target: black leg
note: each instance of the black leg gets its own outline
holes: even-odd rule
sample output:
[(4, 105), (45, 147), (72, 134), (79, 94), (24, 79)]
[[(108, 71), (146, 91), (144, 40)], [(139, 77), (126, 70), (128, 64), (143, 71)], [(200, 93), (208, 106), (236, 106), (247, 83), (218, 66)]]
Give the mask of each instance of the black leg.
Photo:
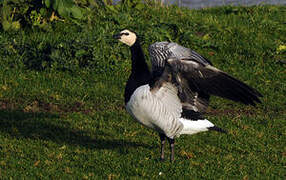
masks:
[(175, 140), (170, 138), (167, 138), (169, 142), (170, 146), (170, 153), (171, 151), (170, 160), (172, 162), (174, 162), (174, 150)]
[(164, 161), (165, 158), (164, 151), (165, 142), (166, 140), (165, 141), (166, 137), (164, 134), (159, 134), (161, 142), (161, 158), (160, 156), (161, 161)]

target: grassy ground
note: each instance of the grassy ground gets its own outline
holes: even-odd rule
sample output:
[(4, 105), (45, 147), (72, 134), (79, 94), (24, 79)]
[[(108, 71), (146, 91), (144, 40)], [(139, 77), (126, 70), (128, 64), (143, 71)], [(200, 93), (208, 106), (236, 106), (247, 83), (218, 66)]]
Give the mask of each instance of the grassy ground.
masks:
[[(141, 6), (131, 9), (119, 5), (113, 9), (95, 13), (87, 24), (75, 25), (58, 22), (52, 25), (53, 30), (45, 31), (35, 29), (16, 32), (0, 32), (0, 39), (0, 179), (26, 179), (30, 178), (57, 179), (87, 179), (106, 178), (110, 179), (125, 178), (157, 178), (218, 179), (285, 179), (286, 153), (285, 103), (286, 85), (285, 64), (279, 62), (286, 59), (286, 8), (277, 6), (253, 7), (226, 7), (191, 11), (174, 7), (164, 8)], [(123, 92), (126, 80), (130, 72), (130, 53), (127, 47), (111, 39), (111, 35), (126, 27), (135, 30), (143, 40), (144, 50), (147, 54), (148, 45), (155, 41), (170, 40), (192, 48), (210, 59), (218, 67), (259, 90), (264, 95), (263, 104), (253, 107), (246, 106), (217, 98), (213, 98), (207, 116), (209, 120), (229, 131), (228, 135), (210, 132), (189, 136), (182, 136), (177, 139), (176, 152), (176, 160), (174, 164), (159, 161), (159, 139), (156, 133), (134, 122), (124, 109)]]

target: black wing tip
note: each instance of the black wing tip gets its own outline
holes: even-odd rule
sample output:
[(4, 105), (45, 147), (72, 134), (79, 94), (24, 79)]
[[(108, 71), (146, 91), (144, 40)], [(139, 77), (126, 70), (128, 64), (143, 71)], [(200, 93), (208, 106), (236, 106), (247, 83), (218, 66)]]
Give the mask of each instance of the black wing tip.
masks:
[(202, 113), (200, 112), (198, 112), (196, 111), (183, 108), (181, 115), (182, 118), (189, 119), (193, 121), (204, 119), (204, 117)]
[(215, 131), (227, 134), (228, 132), (225, 130), (219, 127), (215, 126), (211, 127), (208, 127), (208, 131), (209, 130)]
[(258, 97), (263, 97), (263, 96), (260, 92), (256, 90), (256, 93)]
[(260, 99), (258, 98), (260, 97), (264, 97), (261, 95), (262, 96), (258, 95), (256, 96), (255, 96), (251, 99), (245, 102), (241, 101), (243, 103), (247, 105), (251, 105), (255, 107), (256, 107), (257, 104), (261, 104), (262, 103)]
[(259, 103), (262, 103), (260, 99), (258, 99), (263, 97), (263, 96), (259, 91), (241, 81), (231, 76), (224, 72), (220, 72), (221, 78), (221, 80), (224, 80), (224, 82), (229, 84), (229, 87), (232, 87), (233, 92), (232, 92), (226, 97), (224, 98), (230, 99), (234, 101), (243, 103), (243, 104), (255, 106)]
[(252, 88), (254, 92), (253, 94), (253, 98), (252, 98), (255, 102), (252, 103), (262, 103), (260, 99), (258, 99), (263, 97), (263, 95), (255, 89)]

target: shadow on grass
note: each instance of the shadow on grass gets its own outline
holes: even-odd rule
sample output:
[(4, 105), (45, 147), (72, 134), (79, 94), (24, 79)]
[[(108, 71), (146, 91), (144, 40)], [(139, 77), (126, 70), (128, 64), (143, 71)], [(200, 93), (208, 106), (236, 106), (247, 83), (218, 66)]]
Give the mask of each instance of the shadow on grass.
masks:
[(94, 138), (87, 135), (89, 132), (76, 129), (72, 129), (69, 122), (62, 121), (59, 115), (47, 113), (33, 113), (29, 112), (17, 111), (0, 110), (0, 131), (18, 139), (24, 138), (44, 140), (49, 140), (54, 142), (58, 144), (67, 144), (77, 146), (81, 146), (86, 148), (95, 149), (113, 149), (117, 150), (121, 153), (124, 153), (121, 148), (136, 148), (138, 147), (151, 148), (151, 146), (145, 144), (127, 141), (125, 140), (114, 140), (116, 139), (109, 140), (105, 138), (109, 138), (107, 134), (100, 130), (96, 130), (94, 134)]

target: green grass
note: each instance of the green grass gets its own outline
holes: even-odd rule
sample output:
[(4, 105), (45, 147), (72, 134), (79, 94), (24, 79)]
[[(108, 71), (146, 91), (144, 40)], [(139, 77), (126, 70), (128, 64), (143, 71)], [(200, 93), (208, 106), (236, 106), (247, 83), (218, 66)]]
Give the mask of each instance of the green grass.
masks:
[[(138, 10), (118, 5), (113, 10), (93, 12), (91, 20), (87, 24), (75, 25), (59, 22), (52, 24), (53, 31), (43, 31), (38, 29), (22, 30), (18, 32), (0, 32), (0, 179), (71, 179), (100, 179), (150, 178), (173, 179), (177, 178), (196, 179), (284, 179), (286, 160), (285, 96), (286, 92), (286, 76), (285, 65), (278, 62), (286, 59), (286, 51), (280, 48), (286, 45), (286, 6), (240, 7), (226, 7), (198, 10), (180, 9), (176, 7), (160, 8), (147, 5)], [(111, 36), (126, 27), (135, 31), (143, 38), (143, 47), (146, 54), (148, 46), (155, 41), (171, 40), (193, 49), (210, 59), (215, 66), (229, 73), (259, 90), (264, 95), (261, 106), (251, 107), (213, 97), (206, 118), (230, 132), (226, 135), (213, 132), (208, 132), (190, 136), (182, 136), (176, 140), (175, 163), (159, 162), (159, 139), (156, 133), (139, 125), (125, 112), (123, 97), (124, 86), (130, 72), (130, 53), (127, 47), (111, 39)], [(170, 151), (166, 147), (167, 157)]]

